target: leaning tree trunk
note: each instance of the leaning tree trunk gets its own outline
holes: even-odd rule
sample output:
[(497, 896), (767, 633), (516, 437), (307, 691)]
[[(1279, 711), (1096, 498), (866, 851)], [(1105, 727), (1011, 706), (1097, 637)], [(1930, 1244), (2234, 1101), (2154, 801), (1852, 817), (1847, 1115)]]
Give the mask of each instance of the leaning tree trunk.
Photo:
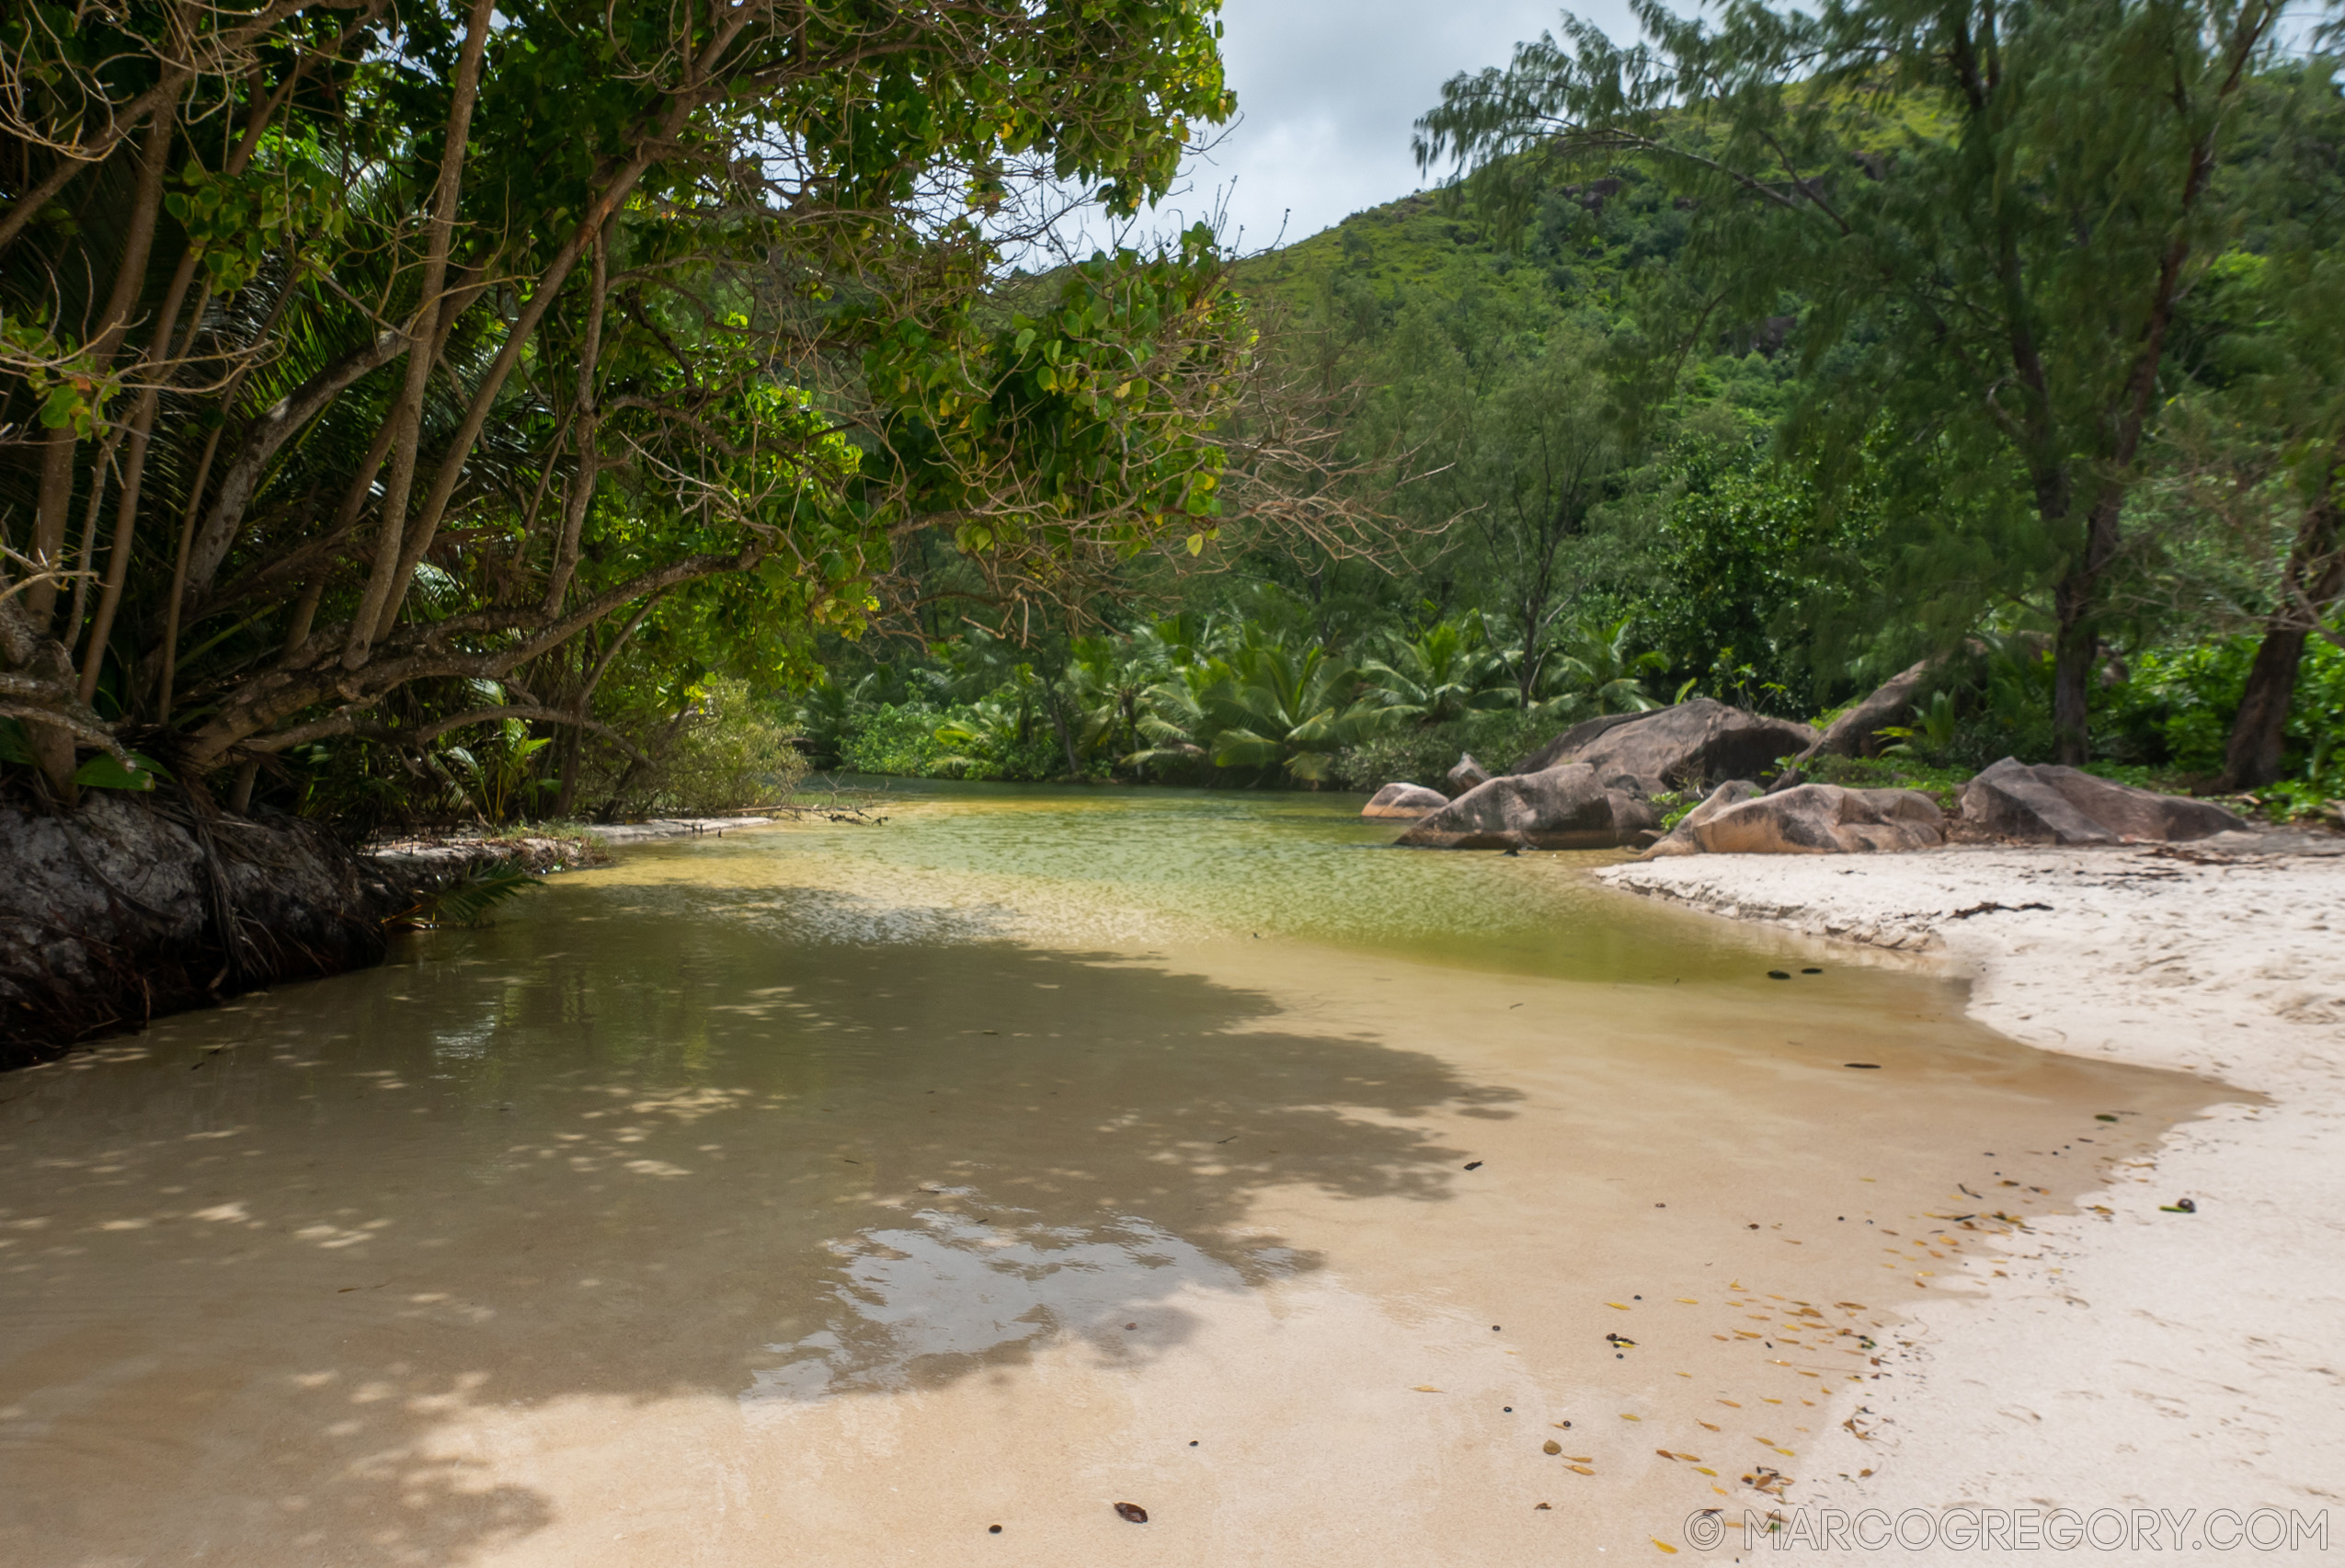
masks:
[[(2279, 776), (2288, 720), (2303, 653), (2314, 622), (2345, 592), (2345, 540), (2341, 540), (2339, 499), (2333, 466), (2318, 499), (2306, 511), (2283, 574), (2281, 603), (2271, 618), (2247, 681), (2227, 750), (2223, 782), (2226, 788), (2240, 789), (2269, 784)], [(2335, 457), (2345, 463), (2345, 451)]]

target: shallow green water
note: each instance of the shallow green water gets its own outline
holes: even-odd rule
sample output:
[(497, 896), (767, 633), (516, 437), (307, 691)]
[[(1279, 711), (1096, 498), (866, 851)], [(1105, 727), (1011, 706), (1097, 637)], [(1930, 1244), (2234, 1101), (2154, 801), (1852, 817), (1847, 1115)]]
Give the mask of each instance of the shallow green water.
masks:
[[(1361, 820), (1361, 795), (1139, 788), (1050, 788), (887, 781), (874, 813), (890, 818), (887, 827), (796, 827), (783, 835), (742, 834), (636, 851), (619, 879), (646, 887), (640, 912), (722, 905), (736, 915), (807, 940), (889, 941), (1016, 939), (1127, 945), (1233, 939), (1297, 940), (1461, 967), (1574, 979), (1654, 980), (1756, 979), (1756, 956), (1802, 945), (1621, 898), (1594, 885), (1582, 873), (1626, 858), (1620, 852), (1496, 853), (1394, 849), (1401, 824)], [(772, 898), (775, 883), (801, 885), (799, 897)]]

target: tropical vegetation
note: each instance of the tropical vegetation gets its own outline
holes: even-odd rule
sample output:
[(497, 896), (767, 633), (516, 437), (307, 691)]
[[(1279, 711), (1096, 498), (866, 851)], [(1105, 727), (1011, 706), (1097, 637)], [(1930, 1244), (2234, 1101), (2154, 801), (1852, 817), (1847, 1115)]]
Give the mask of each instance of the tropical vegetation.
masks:
[(1208, 0), (829, 10), (623, 8), (585, 28), (562, 6), (200, 10), (200, 51), (175, 54), (178, 10), (154, 0), (75, 26), (63, 8), (21, 7), (0, 38), (23, 92), (1, 132), (0, 504), (6, 507), (0, 768), (52, 798), (169, 775), (234, 806), (331, 817), (608, 815), (754, 795), (808, 765), (876, 774), (1319, 788), (1437, 782), (1463, 752), (1502, 768), (1576, 718), (1703, 696), (1821, 721), (1919, 658), (1934, 661), (1920, 704), (1847, 766), (1935, 777), (2016, 753), (2316, 812), (2344, 795), (2345, 110), (2327, 16), (2267, 0), (2071, 0), (2026, 9), (1838, 0), (1808, 13), (1743, 4), (1688, 18), (1642, 0), (1633, 43), (1578, 20), (1449, 84), (1419, 124), (1420, 159), (1444, 183), (1263, 256), (1230, 257), (1202, 231), (1076, 256), (1052, 252), (1069, 193), (1128, 214), (1168, 188), (1191, 128), (1227, 115)]

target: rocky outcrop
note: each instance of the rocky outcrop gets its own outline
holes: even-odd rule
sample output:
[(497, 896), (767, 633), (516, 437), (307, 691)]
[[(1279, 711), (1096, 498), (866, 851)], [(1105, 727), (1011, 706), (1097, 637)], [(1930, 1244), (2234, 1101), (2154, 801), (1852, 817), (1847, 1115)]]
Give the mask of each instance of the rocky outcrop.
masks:
[(1676, 823), (1673, 829), (1640, 858), (1702, 853), (1697, 829), (1727, 808), (1761, 796), (1766, 793), (1749, 780), (1735, 779), (1720, 784), (1700, 803)]
[(1921, 792), (1900, 790), (1857, 790), (1813, 783), (1762, 795), (1745, 780), (1724, 784), (1643, 856), (1647, 859), (1694, 853), (1893, 853), (1937, 847), (1945, 841), (1946, 821), (1936, 802)]
[(1447, 773), (1445, 782), (1449, 798), (1455, 798), (1487, 782), (1493, 776), (1470, 753), (1461, 753), (1459, 760)]
[(1780, 760), (1804, 751), (1819, 738), (1816, 731), (1806, 724), (1746, 712), (1705, 697), (1637, 715), (1609, 715), (1573, 727), (1517, 767), (1516, 773), (1537, 773), (1568, 762), (1590, 765), (1605, 780), (1626, 776), (1642, 782), (1647, 792), (1706, 786), (1713, 780), (1751, 777), (1775, 770)]
[(1369, 819), (1404, 819), (1413, 821), (1447, 807), (1450, 800), (1438, 791), (1406, 783), (1391, 783), (1380, 788), (1361, 811), (1362, 818)]
[(2187, 841), (2248, 827), (2234, 813), (2207, 802), (2131, 788), (2061, 765), (2025, 765), (2007, 757), (1972, 779), (1963, 788), (1961, 809), (1965, 824), (1996, 837), (2019, 841), (2074, 844)]
[(1573, 849), (1615, 847), (1658, 825), (1654, 811), (1643, 799), (1624, 790), (1607, 788), (1595, 769), (1584, 764), (1567, 764), (1525, 775), (1503, 775), (1481, 784), (1413, 826), (1397, 841), (1402, 846), (1457, 849)]
[(404, 891), (367, 869), (324, 830), (295, 818), (246, 821), (189, 799), (90, 791), (76, 810), (61, 815), (0, 803), (0, 1067), (59, 1055), (75, 1041), (287, 979), (329, 974), (378, 962), (384, 953), (383, 906)]
[(1625, 725), (1651, 717), (1653, 713), (1670, 711), (1664, 709), (1606, 715), (1582, 721), (1564, 730), (1539, 750), (1517, 762), (1512, 772), (1518, 774), (1539, 771), (1544, 767), (1577, 760), (1577, 754), (1599, 738)]

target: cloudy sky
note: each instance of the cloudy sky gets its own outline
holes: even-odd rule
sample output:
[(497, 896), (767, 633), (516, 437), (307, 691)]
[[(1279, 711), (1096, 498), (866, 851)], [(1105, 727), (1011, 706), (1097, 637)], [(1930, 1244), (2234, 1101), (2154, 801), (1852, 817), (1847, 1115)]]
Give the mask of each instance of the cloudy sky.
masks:
[[(1221, 196), (1230, 221), (1224, 235), (1252, 251), (1275, 242), (1282, 226), (1288, 243), (1426, 184), (1409, 150), (1413, 121), (1438, 102), (1440, 84), (1458, 71), (1505, 63), (1516, 42), (1552, 27), (1562, 7), (1559, 0), (1224, 0), (1224, 57), (1242, 120), (1195, 169), (1193, 189), (1180, 204), (1194, 212)], [(1621, 0), (1579, 0), (1573, 7), (1624, 38), (1631, 31)]]

